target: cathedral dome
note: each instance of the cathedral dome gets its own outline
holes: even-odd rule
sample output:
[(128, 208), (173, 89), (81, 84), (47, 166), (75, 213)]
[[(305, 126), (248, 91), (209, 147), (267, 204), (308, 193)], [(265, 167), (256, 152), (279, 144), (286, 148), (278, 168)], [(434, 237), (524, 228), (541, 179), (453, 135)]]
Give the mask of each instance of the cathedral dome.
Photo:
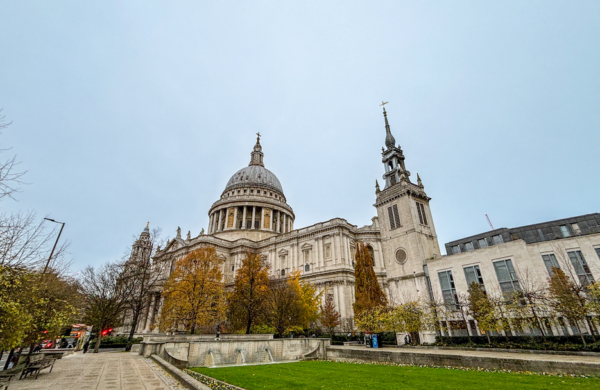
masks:
[(270, 171), (263, 166), (259, 165), (251, 165), (240, 170), (233, 175), (228, 182), (224, 191), (225, 192), (231, 189), (240, 187), (253, 186), (255, 185), (264, 187), (275, 190), (283, 194), (283, 189), (277, 177)]

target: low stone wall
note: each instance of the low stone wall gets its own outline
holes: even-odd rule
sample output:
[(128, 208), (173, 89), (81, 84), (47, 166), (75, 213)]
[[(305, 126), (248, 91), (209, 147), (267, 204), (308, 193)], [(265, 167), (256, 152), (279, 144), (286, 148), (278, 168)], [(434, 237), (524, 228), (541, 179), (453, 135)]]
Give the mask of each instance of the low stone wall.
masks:
[(221, 338), (220, 340), (210, 339), (203, 337), (184, 335), (176, 335), (175, 336), (161, 337), (151, 336), (143, 340), (140, 345), (139, 354), (148, 357), (152, 355), (157, 355), (179, 368), (201, 366), (228, 365), (236, 364), (265, 363), (281, 361), (299, 360), (307, 358), (316, 359), (327, 359), (327, 349), (330, 345), (330, 339), (305, 338), (287, 339), (273, 339), (271, 335), (242, 335), (251, 337)]
[(504, 358), (498, 358), (479, 356), (471, 356), (451, 354), (431, 354), (406, 351), (396, 351), (362, 348), (344, 348), (328, 347), (327, 352), (328, 360), (346, 360), (372, 362), (388, 362), (400, 364), (435, 366), (465, 367), (502, 370), (556, 373), (582, 375), (600, 375), (600, 364), (544, 360), (535, 360)]

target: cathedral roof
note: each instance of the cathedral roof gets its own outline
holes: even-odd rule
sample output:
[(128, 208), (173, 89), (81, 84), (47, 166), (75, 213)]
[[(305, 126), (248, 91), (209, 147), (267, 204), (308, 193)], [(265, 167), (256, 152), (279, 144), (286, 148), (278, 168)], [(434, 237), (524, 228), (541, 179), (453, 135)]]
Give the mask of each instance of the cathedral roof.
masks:
[(268, 187), (277, 190), (283, 194), (283, 189), (277, 177), (270, 171), (264, 167), (259, 165), (251, 165), (240, 170), (231, 177), (226, 186), (225, 191), (233, 188), (256, 185)]
[(259, 136), (251, 154), (251, 161), (248, 167), (246, 167), (238, 171), (231, 177), (226, 186), (224, 192), (234, 188), (258, 185), (259, 186), (266, 187), (278, 191), (283, 195), (283, 189), (277, 177), (270, 171), (264, 167), (262, 148), (259, 141), (260, 135)]

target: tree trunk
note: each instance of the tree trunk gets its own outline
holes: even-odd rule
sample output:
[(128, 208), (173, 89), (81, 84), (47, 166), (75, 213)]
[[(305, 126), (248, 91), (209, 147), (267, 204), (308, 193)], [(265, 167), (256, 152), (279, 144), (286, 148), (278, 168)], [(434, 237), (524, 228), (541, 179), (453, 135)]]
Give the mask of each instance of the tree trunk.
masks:
[(573, 320), (577, 329), (584, 346), (587, 346), (584, 336), (581, 331), (580, 327), (577, 320)]
[(252, 322), (251, 318), (250, 313), (248, 313), (247, 324), (246, 330), (246, 334), (250, 334), (250, 331)]
[(13, 347), (10, 351), (4, 366), (3, 369), (3, 370), (7, 370), (9, 364), (11, 359), (14, 354), (15, 347), (14, 349)]
[(594, 343), (596, 342), (596, 338), (594, 332), (594, 328), (588, 317), (586, 317), (586, 321), (590, 330)]
[(466, 329), (468, 338), (470, 343), (472, 343), (472, 341), (469, 330), (468, 323), (464, 314), (464, 312), (462, 307), (462, 305), (460, 309), (462, 317), (465, 324)]
[(489, 335), (489, 331), (486, 331), (487, 341), (488, 339), (488, 344), (491, 345), (491, 340)]
[(531, 306), (531, 310), (533, 315), (536, 320), (536, 322), (544, 340), (545, 342), (546, 340), (546, 336), (542, 326), (541, 320), (538, 317), (533, 307), (534, 306)]
[(97, 341), (94, 347), (94, 353), (98, 353), (102, 337), (101, 332), (99, 332), (97, 337)]

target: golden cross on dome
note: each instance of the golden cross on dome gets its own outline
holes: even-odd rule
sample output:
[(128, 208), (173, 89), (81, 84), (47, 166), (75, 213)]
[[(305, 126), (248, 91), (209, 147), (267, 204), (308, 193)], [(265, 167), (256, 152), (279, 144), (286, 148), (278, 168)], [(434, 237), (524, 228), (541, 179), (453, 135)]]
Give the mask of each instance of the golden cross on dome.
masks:
[(387, 104), (389, 103), (387, 102), (383, 102), (382, 100), (382, 104), (379, 106), (383, 106), (383, 107)]
[(257, 134), (257, 141), (259, 141), (261, 136), (259, 132), (255, 134)]

